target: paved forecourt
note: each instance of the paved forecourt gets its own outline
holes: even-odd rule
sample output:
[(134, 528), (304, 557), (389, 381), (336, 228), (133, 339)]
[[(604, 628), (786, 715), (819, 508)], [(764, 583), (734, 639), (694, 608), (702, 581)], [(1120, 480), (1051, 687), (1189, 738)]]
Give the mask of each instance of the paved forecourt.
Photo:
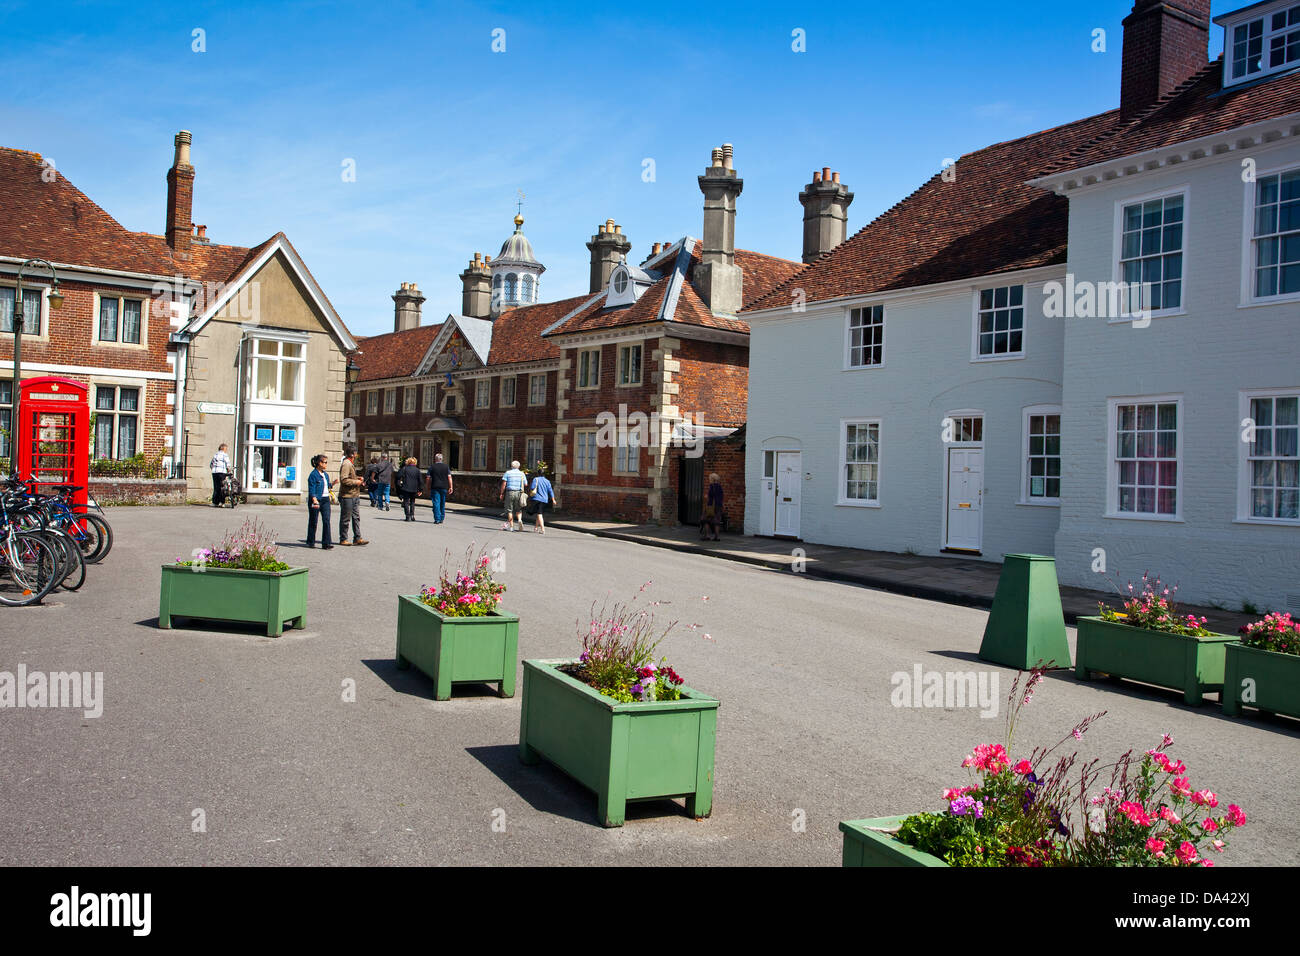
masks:
[[(968, 782), (960, 761), (975, 743), (1001, 741), (1011, 672), (976, 660), (987, 612), (557, 529), (509, 534), (490, 516), (453, 512), (436, 528), (423, 502), (417, 523), (361, 507), (364, 547), (305, 550), (305, 513), (289, 507), (110, 509), (117, 544), (78, 594), (55, 593), (41, 609), (0, 609), (0, 670), (103, 672), (103, 716), (59, 709), (0, 710), (0, 864), (839, 864), (838, 821), (941, 807), (941, 790)], [(595, 824), (595, 797), (551, 767), (520, 765), (516, 753), (521, 699), (499, 700), (487, 687), (458, 689), (452, 701), (435, 703), (431, 680), (393, 665), (397, 597), (434, 582), (445, 549), (458, 557), (469, 545), (505, 548), (506, 609), (521, 616), (520, 657), (573, 657), (592, 602), (630, 600), (647, 580), (660, 620), (682, 622), (659, 648), (691, 686), (720, 698), (714, 814), (698, 823), (669, 801), (629, 806), (627, 826), (608, 831)], [(1284, 800), (1300, 781), (1294, 755), (1300, 730), (1284, 721), (1226, 720), (1215, 703), (1187, 709), (1177, 693), (1099, 682), (1084, 685), (1065, 672), (1044, 682), (1018, 729), (1017, 753), (1061, 738), (1084, 714), (1108, 710), (1079, 746), (1082, 754), (1109, 757), (1154, 746), (1167, 730), (1196, 787), (1209, 787), (1250, 814), (1220, 864), (1296, 864), (1300, 825)], [(286, 561), (311, 568), (308, 628), (276, 638), (190, 626), (157, 630), (159, 565), (215, 542), (251, 515), (277, 530)], [(891, 705), (892, 675), (922, 671), (980, 671), (1000, 679), (997, 717), (983, 719), (978, 708), (902, 708)]]

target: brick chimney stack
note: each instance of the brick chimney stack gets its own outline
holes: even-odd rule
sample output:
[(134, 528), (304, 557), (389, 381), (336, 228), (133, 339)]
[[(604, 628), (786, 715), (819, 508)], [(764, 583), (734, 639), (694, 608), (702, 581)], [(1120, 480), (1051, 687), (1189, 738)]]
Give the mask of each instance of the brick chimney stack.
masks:
[(822, 253), (830, 251), (844, 241), (847, 235), (847, 209), (855, 196), (839, 180), (839, 173), (825, 166), (821, 172), (814, 172), (811, 183), (805, 186), (798, 198), (804, 209), (804, 227), (802, 261), (808, 263), (818, 258)]
[(598, 227), (598, 231), (586, 245), (591, 254), (590, 279), (590, 293), (595, 294), (606, 289), (613, 270), (619, 262), (631, 249), (631, 242), (621, 233), (621, 226), (616, 225), (613, 219), (608, 219), (605, 223)]
[(735, 227), (736, 201), (743, 188), (743, 180), (738, 177), (733, 166), (733, 148), (729, 143), (713, 150), (711, 164), (698, 179), (699, 187), (705, 196), (701, 262), (695, 268), (693, 286), (713, 312), (734, 315), (741, 309), (743, 272), (735, 263)]
[(466, 268), (460, 275), (463, 287), (462, 298), (462, 315), (475, 318), (489, 318), (491, 309), (491, 290), (490, 257), (483, 257), (481, 253), (476, 252)]
[(191, 163), (190, 151), (192, 139), (191, 132), (182, 130), (176, 134), (174, 141), (175, 150), (173, 167), (167, 173), (168, 192), (165, 237), (168, 245), (177, 255), (188, 256), (191, 247), (193, 230), (192, 213), (193, 186), (195, 171)]
[(392, 296), (395, 303), (395, 320), (394, 331), (402, 331), (415, 328), (420, 325), (421, 311), (421, 306), (425, 299), (415, 283), (402, 282), (398, 291)]
[(1159, 99), (1208, 64), (1210, 0), (1136, 0), (1131, 13), (1124, 21), (1120, 107), (1121, 119), (1127, 121), (1142, 113)]

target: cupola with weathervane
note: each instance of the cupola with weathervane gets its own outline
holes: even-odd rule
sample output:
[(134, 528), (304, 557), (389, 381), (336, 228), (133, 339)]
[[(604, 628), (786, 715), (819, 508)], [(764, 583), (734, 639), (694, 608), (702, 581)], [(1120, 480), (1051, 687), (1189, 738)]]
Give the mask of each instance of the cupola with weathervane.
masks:
[(492, 287), (491, 296), (491, 315), (495, 317), (508, 309), (540, 302), (540, 276), (546, 269), (535, 257), (531, 244), (522, 231), (523, 219), (521, 207), (514, 218), (515, 231), (503, 244), (497, 258), (491, 262)]

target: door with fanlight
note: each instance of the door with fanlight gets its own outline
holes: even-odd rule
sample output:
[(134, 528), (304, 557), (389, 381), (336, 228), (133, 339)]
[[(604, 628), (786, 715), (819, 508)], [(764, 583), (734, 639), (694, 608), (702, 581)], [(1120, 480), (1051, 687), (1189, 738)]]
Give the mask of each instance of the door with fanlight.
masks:
[(962, 447), (948, 449), (948, 474), (947, 529), (945, 547), (952, 550), (979, 552), (982, 547), (983, 448)]
[(802, 480), (801, 452), (778, 452), (776, 458), (775, 501), (775, 511), (774, 534), (779, 537), (798, 538), (800, 533), (800, 511)]

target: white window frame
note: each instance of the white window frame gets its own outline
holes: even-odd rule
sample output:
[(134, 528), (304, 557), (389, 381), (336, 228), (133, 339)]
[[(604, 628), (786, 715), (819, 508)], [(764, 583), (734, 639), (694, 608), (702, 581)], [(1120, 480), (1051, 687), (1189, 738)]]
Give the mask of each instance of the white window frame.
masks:
[[(25, 281), (24, 286), (24, 293), (33, 292), (40, 292), (38, 324), (38, 332), (34, 333), (26, 331), (22, 332), (24, 340), (49, 341), (49, 307), (48, 303), (49, 287), (38, 285)], [(7, 281), (0, 283), (0, 288), (8, 289), (16, 294), (16, 282)], [(0, 335), (11, 337), (13, 333), (9, 331), (0, 331)], [(26, 327), (26, 315), (23, 322)], [(96, 311), (96, 326), (97, 324), (97, 309)]]
[[(94, 459), (125, 460), (144, 452), (144, 426), (147, 396), (145, 382), (116, 380), (92, 380), (88, 387), (89, 410), (96, 417), (95, 426), (96, 432), (91, 435), (95, 440)], [(120, 446), (120, 423), (122, 418), (134, 418), (136, 431), (132, 455), (122, 456)], [(106, 415), (113, 421), (111, 449), (109, 455), (102, 455), (98, 446), (97, 435), (100, 419)], [(135, 411), (122, 411), (121, 406), (121, 393), (123, 389), (137, 391), (137, 406)], [(98, 392), (100, 388), (113, 390), (113, 409), (100, 409), (98, 405)]]
[(488, 378), (480, 378), (475, 381), (475, 409), (483, 409), (491, 407), (491, 380), (489, 376)]
[[(886, 326), (888, 309), (883, 301), (845, 307), (843, 326), (844, 330), (843, 354), (845, 371), (858, 371), (882, 368), (886, 365)], [(880, 362), (857, 365), (852, 363), (852, 350), (853, 311), (880, 308)]]
[[(546, 405), (547, 381), (547, 373), (534, 373), (529, 376), (529, 399), (528, 403), (530, 407), (538, 407)], [(537, 384), (540, 379), (540, 399), (534, 400), (538, 391)]]
[(349, 397), (349, 414), (354, 418), (360, 415), (361, 401), (361, 392), (353, 391)]
[[(1245, 441), (1245, 424), (1243, 424), (1239, 443), (1238, 494), (1236, 523), (1264, 525), (1276, 525), (1292, 527), (1300, 526), (1300, 519), (1293, 519), (1273, 517), (1257, 517), (1252, 515), (1252, 471), (1250, 461), (1251, 442)], [(1300, 385), (1290, 388), (1256, 389), (1242, 390), (1239, 394), (1239, 421), (1246, 423), (1251, 417), (1250, 408), (1252, 400), (1262, 398), (1295, 397), (1300, 395)]]
[[(1040, 404), (1024, 407), (1022, 414), (1021, 494), (1017, 504), (1040, 507), (1061, 507), (1061, 497), (1030, 496), (1030, 426), (1032, 417), (1049, 416), (1062, 416), (1062, 405)], [(1062, 462), (1062, 473), (1059, 477), (1063, 482), (1064, 458), (1063, 451), (1057, 456)], [(1064, 427), (1063, 420), (1060, 427)]]
[[(502, 375), (499, 388), (499, 405), (503, 408), (512, 408), (516, 406), (517, 390), (517, 377), (513, 375)], [(507, 401), (507, 392), (509, 393)]]
[(487, 471), (487, 451), (488, 439), (485, 437), (473, 437), (471, 446), (472, 458), (471, 470), (476, 471)]
[(514, 460), (513, 443), (513, 436), (498, 436), (495, 441), (496, 443), (496, 451), (497, 471), (504, 472), (511, 467), (511, 461)]
[[(638, 342), (619, 346), (618, 351), (616, 386), (621, 387), (639, 387), (642, 383), (643, 347), (642, 343)], [(634, 349), (636, 360), (634, 369), (631, 360)]]
[(0, 378), (0, 386), (9, 385), (10, 389), (9, 401), (5, 401), (0, 397), (0, 411), (6, 414), (8, 418), (0, 419), (0, 445), (0, 458), (7, 459), (13, 458), (11, 451), (13, 408), (13, 393), (14, 389), (12, 377), (12, 370), (9, 370), (9, 378)]
[[(836, 505), (845, 507), (874, 508), (881, 508), (881, 481), (882, 461), (881, 450), (883, 430), (881, 418), (850, 418), (840, 420), (838, 435), (839, 444), (838, 457), (838, 470), (836, 476)], [(849, 426), (872, 426), (876, 426), (876, 454), (875, 467), (876, 497), (872, 499), (847, 498), (847, 469), (850, 464), (847, 459), (847, 432)], [(859, 462), (858, 464), (873, 464), (868, 462)]]
[(436, 412), (437, 408), (436, 391), (436, 385), (432, 382), (426, 382), (423, 386), (423, 392), (422, 407), (424, 412)]
[[(1123, 281), (1123, 261), (1124, 209), (1129, 206), (1181, 196), (1183, 200), (1182, 240), (1180, 252), (1182, 259), (1182, 269), (1180, 277), (1180, 305), (1176, 308), (1149, 311), (1149, 318), (1153, 319), (1185, 315), (1187, 311), (1188, 293), (1188, 256), (1190, 229), (1191, 191), (1189, 183), (1179, 185), (1140, 195), (1128, 196), (1115, 200), (1112, 255), (1112, 281), (1118, 283)], [(1107, 321), (1111, 324), (1132, 324), (1135, 320), (1133, 314), (1119, 316), (1107, 315)], [(1126, 308), (1126, 303), (1121, 303), (1121, 309)], [(1161, 255), (1168, 255), (1163, 249)], [(1102, 308), (1099, 301), (1096, 308)]]
[(617, 474), (624, 475), (641, 475), (641, 442), (630, 440), (635, 436), (628, 434), (628, 441), (620, 443), (615, 446), (613, 471)]
[[(306, 336), (280, 336), (273, 334), (261, 334), (248, 337), (247, 343), (247, 390), (248, 400), (263, 404), (279, 405), (292, 408), (301, 408), (306, 406), (306, 357), (308, 344)], [(276, 362), (276, 398), (262, 398), (257, 391), (257, 370), (259, 363), (265, 361)], [(282, 399), (283, 366), (287, 364), (294, 364), (297, 370), (296, 394), (300, 397), (294, 400)], [(276, 342), (275, 355), (258, 352), (259, 343)], [(284, 355), (285, 345), (297, 345), (301, 353), (296, 357)]]
[(1256, 296), (1255, 272), (1257, 261), (1256, 238), (1254, 232), (1258, 181), (1266, 177), (1300, 171), (1300, 166), (1293, 161), (1256, 169), (1254, 180), (1243, 184), (1244, 199), (1243, 208), (1242, 273), (1240, 307), (1256, 307), (1300, 302), (1300, 292), (1267, 296)]
[(396, 414), (396, 388), (386, 388), (384, 391), (384, 416), (392, 415)]
[[(269, 495), (300, 492), (303, 486), (303, 425), (287, 425), (262, 421), (246, 423), (246, 434), (243, 446), (243, 472), (242, 476), (243, 490), (248, 493)], [(277, 461), (280, 448), (289, 448), (294, 450), (295, 473), (293, 482), (282, 487), (253, 487), (254, 451), (260, 449), (270, 449), (273, 459)], [(255, 438), (257, 427), (269, 427), (273, 429), (271, 441), (260, 441)], [(294, 428), (295, 440), (285, 441), (281, 439), (281, 428)], [(276, 467), (273, 463), (273, 474)]]
[[(599, 446), (597, 440), (598, 431), (594, 429), (576, 429), (574, 433), (574, 453), (573, 457), (575, 474), (597, 474), (599, 469)], [(590, 467), (586, 467), (582, 455), (584, 444), (582, 440), (585, 436), (589, 440), (585, 447), (589, 450)]]
[[(984, 286), (975, 290), (973, 296), (973, 308), (971, 358), (971, 362), (997, 362), (1021, 360), (1025, 358), (1027, 353), (1026, 344), (1028, 305), (1027, 289), (1025, 283), (1010, 283), (1005, 285)], [(997, 307), (987, 310), (981, 309), (981, 298), (983, 293), (987, 291), (993, 292), (996, 300), (996, 290), (1007, 289), (1009, 303), (1012, 289), (1019, 287), (1021, 291), (1021, 304), (1017, 306), (1008, 305), (1004, 311), (1013, 311), (1018, 308), (1021, 313), (1021, 347), (1017, 352), (992, 353), (985, 355), (980, 353), (980, 322), (981, 314), (986, 311), (993, 313), (1004, 310)], [(1008, 330), (1008, 346), (1010, 341), (1010, 335)], [(996, 345), (996, 331), (993, 341)]]
[(414, 386), (408, 386), (403, 389), (403, 414), (409, 414), (416, 412), (416, 390)]
[[(544, 448), (544, 436), (528, 436), (525, 440), (525, 455), (524, 464), (530, 469), (539, 461), (544, 460), (545, 453)], [(532, 451), (536, 447), (536, 456)]]
[(1298, 27), (1292, 23), (1279, 30), (1273, 28), (1272, 19), (1275, 14), (1284, 13), (1297, 4), (1293, 2), (1283, 2), (1262, 11), (1256, 5), (1234, 12), (1233, 18), (1222, 22), (1224, 28), (1223, 87), (1228, 88), (1256, 81), (1269, 76), (1290, 72), (1300, 66), (1300, 60), (1285, 62), (1278, 66), (1262, 65), (1260, 70), (1253, 72), (1244, 72), (1239, 78), (1233, 75), (1236, 62), (1235, 53), (1235, 30), (1261, 20), (1261, 60), (1268, 61), (1272, 38), (1279, 34), (1287, 34)]
[[(578, 351), (576, 356), (575, 381), (577, 390), (594, 390), (600, 387), (601, 361), (600, 356), (603, 349), (599, 348), (592, 349), (582, 349)], [(590, 360), (587, 361), (587, 368), (583, 367), (584, 360), (593, 353), (596, 355), (594, 380), (590, 373)], [(583, 383), (584, 376), (587, 380), (586, 384)]]
[[(148, 340), (149, 299), (146, 295), (107, 294), (95, 291), (92, 297), (92, 344), (131, 349), (148, 349)], [(141, 309), (140, 324), (140, 342), (126, 342), (122, 340), (124, 305), (126, 300), (139, 301)], [(113, 339), (102, 339), (101, 333), (100, 311), (104, 300), (117, 301), (117, 337)]]
[[(1184, 402), (1182, 394), (1164, 394), (1110, 397), (1107, 401), (1107, 481), (1105, 518), (1124, 520), (1176, 522), (1183, 522), (1184, 488), (1185, 429)], [(1178, 418), (1176, 434), (1177, 453), (1174, 459), (1177, 465), (1177, 481), (1175, 487), (1177, 503), (1173, 516), (1156, 513), (1120, 512), (1118, 508), (1119, 463), (1117, 459), (1117, 412), (1119, 405), (1175, 404)]]
[(434, 462), (434, 439), (430, 438), (421, 438), (419, 442), (420, 452), (419, 464), (426, 468)]
[(366, 393), (366, 414), (372, 416), (378, 414), (379, 406), (379, 389), (369, 389)]

